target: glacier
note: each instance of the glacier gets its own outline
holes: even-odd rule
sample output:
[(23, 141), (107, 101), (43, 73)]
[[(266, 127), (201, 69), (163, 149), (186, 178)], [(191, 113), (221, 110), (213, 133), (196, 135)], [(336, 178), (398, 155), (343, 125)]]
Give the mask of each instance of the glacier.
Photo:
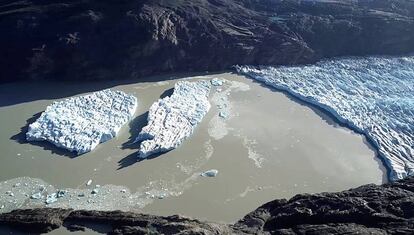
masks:
[(401, 56), (399, 57), (375, 57), (353, 58), (341, 58), (322, 61), (312, 65), (271, 67), (267, 66), (235, 66), (239, 73), (289, 94), (303, 101), (319, 107), (334, 116), (339, 122), (364, 135), (377, 149), (379, 155), (389, 170), (389, 179), (393, 181), (404, 178), (414, 173), (414, 56)]
[(120, 91), (114, 91), (107, 89), (86, 95), (69, 98), (65, 100), (55, 102), (48, 107), (35, 122), (29, 125), (25, 138), (29, 141), (47, 141), (57, 146), (77, 153), (78, 155), (86, 153), (92, 150), (99, 144), (115, 137), (123, 125), (127, 123), (133, 116), (137, 107), (137, 98)]
[(211, 85), (208, 81), (203, 80), (194, 82), (182, 81), (177, 82), (174, 87), (174, 91), (172, 95), (159, 100), (150, 107), (147, 120), (148, 124), (142, 129), (135, 142), (141, 141), (138, 158), (146, 158), (151, 155), (157, 153), (166, 152), (176, 148), (187, 138), (192, 134), (195, 128), (201, 121), (210, 109), (209, 96)]

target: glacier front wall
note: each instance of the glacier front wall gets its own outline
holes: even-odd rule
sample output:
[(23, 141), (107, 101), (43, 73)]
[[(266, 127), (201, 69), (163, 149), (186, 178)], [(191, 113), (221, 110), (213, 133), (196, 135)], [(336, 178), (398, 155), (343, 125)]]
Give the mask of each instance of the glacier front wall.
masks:
[(317, 106), (334, 115), (339, 121), (358, 132), (364, 134), (377, 148), (382, 159), (390, 170), (389, 179), (394, 180), (401, 179), (409, 175), (414, 175), (414, 56), (404, 57), (380, 57), (358, 58), (346, 58), (323, 61), (313, 65), (301, 66), (268, 67), (236, 66), (238, 72), (277, 89), (285, 91), (299, 99)]

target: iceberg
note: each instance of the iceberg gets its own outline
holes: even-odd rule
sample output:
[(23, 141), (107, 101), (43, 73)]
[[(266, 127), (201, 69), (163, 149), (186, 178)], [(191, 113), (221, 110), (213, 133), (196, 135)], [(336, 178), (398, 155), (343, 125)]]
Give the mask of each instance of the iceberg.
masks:
[(135, 142), (141, 141), (138, 158), (146, 158), (155, 153), (166, 152), (176, 148), (187, 138), (192, 134), (195, 128), (201, 121), (211, 107), (208, 99), (211, 86), (208, 81), (198, 81), (194, 82), (180, 81), (175, 84), (173, 95), (160, 99), (150, 107), (148, 117), (148, 124), (142, 129)]
[(218, 174), (218, 170), (214, 169), (210, 169), (212, 170), (208, 170), (200, 174), (201, 176), (206, 177), (216, 177)]
[(214, 86), (222, 86), (224, 84), (224, 80), (216, 78), (214, 78), (211, 80), (211, 84)]
[(67, 99), (62, 101), (55, 102), (47, 108), (35, 122), (29, 125), (28, 131), (25, 138), (29, 141), (46, 141), (50, 142), (58, 147), (77, 152), (78, 155), (83, 154), (92, 150), (99, 144), (115, 137), (123, 125), (129, 121), (133, 116), (137, 107), (137, 98), (120, 91), (114, 91), (107, 89), (86, 95)]
[(414, 174), (414, 56), (406, 56), (404, 57), (383, 57), (345, 58), (322, 61), (313, 65), (301, 66), (264, 67), (242, 66), (236, 66), (238, 72), (280, 90), (284, 91), (301, 100), (317, 106), (333, 115), (339, 122), (364, 135), (377, 149), (381, 158), (389, 170), (389, 180), (401, 179)]
[(47, 195), (46, 199), (45, 203), (46, 201), (46, 204), (51, 204), (57, 202), (57, 194), (55, 193), (51, 193), (53, 194)]

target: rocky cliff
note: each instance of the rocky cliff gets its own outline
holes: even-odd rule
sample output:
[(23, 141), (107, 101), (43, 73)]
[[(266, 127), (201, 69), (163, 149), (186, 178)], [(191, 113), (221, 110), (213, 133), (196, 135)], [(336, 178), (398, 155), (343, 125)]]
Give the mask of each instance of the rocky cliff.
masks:
[(0, 214), (0, 225), (12, 226), (17, 229), (33, 232), (46, 232), (64, 226), (70, 230), (83, 230), (87, 227), (92, 228), (100, 232), (115, 234), (358, 234), (414, 234), (414, 178), (409, 178), (404, 180), (380, 186), (374, 185), (366, 185), (358, 188), (336, 193), (305, 194), (296, 196), (289, 200), (275, 200), (265, 204), (249, 214), (235, 224), (231, 225), (204, 222), (179, 216), (164, 217), (116, 211), (112, 212), (88, 211), (75, 211), (63, 209), (44, 209), (18, 210), (4, 214)]
[(120, 0), (116, 1), (88, 0), (47, 0), (29, 1), (6, 0), (0, 2), (0, 82), (33, 79), (78, 80), (127, 79), (163, 73), (197, 71), (208, 71), (229, 69), (236, 64), (268, 65), (310, 63), (323, 58), (337, 56), (379, 54), (398, 54), (414, 52), (414, 2), (410, 0), (218, 0)]

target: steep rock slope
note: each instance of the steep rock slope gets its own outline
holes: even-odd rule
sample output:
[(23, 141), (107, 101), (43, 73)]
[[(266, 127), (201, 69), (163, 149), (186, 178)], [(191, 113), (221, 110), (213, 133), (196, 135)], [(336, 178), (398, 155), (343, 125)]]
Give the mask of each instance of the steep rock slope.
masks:
[(235, 64), (267, 65), (309, 63), (324, 57), (349, 55), (390, 54), (408, 53), (414, 51), (414, 3), (409, 0), (317, 0), (313, 1), (303, 0), (179, 0), (175, 1), (161, 0), (129, 0), (109, 1), (87, 0), (60, 0), (18, 1), (7, 0), (0, 2), (0, 81), (10, 81), (31, 79), (80, 80), (125, 79), (170, 72), (207, 71), (228, 69)]

